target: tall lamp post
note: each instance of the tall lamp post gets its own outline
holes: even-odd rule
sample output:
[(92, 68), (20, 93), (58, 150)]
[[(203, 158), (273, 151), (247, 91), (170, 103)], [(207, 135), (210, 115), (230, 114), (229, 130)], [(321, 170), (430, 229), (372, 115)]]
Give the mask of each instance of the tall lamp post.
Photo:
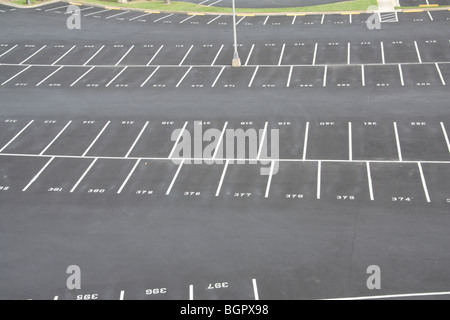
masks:
[(234, 53), (232, 63), (232, 67), (239, 67), (241, 66), (241, 62), (239, 56), (237, 48), (237, 41), (236, 22), (236, 15), (235, 4), (235, 0), (232, 0), (233, 16), (233, 24), (234, 44)]

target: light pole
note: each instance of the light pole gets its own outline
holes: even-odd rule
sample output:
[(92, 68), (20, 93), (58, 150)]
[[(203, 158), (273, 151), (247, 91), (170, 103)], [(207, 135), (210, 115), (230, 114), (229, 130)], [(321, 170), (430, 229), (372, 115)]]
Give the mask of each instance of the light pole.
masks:
[(233, 23), (234, 43), (234, 53), (232, 63), (232, 67), (239, 67), (241, 66), (241, 62), (239, 56), (237, 48), (237, 42), (236, 23), (236, 15), (235, 4), (235, 0), (232, 0), (233, 16)]

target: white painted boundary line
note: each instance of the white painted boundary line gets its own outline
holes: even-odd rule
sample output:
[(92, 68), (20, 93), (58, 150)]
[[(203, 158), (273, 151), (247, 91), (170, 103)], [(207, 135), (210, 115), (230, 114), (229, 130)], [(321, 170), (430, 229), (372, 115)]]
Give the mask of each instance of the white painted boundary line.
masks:
[(117, 193), (117, 194), (121, 194), (122, 191), (126, 185), (133, 174), (137, 167), (141, 161), (141, 159), (138, 159), (130, 172), (119, 189)]
[(96, 162), (97, 162), (98, 158), (95, 158), (91, 163), (84, 173), (83, 174), (70, 191), (70, 193), (73, 193), (76, 189), (78, 186), (89, 172)]
[(429, 293), (419, 293), (405, 294), (385, 295), (372, 296), (360, 297), (341, 298), (329, 299), (325, 299), (328, 300), (363, 300), (380, 299), (399, 298), (416, 297), (435, 296), (450, 295), (450, 292), (431, 292)]
[(52, 66), (56, 64), (61, 60), (68, 54), (77, 46), (75, 45), (73, 46), (65, 53), (52, 64)]
[(127, 71), (125, 70), (129, 67), (128, 66), (124, 67), (110, 82), (104, 87), (109, 87), (124, 71)]
[(126, 158), (128, 158), (130, 154), (141, 137), (147, 127), (149, 123), (149, 121), (147, 121), (141, 130), (134, 142), (127, 153), (125, 157)]
[(293, 70), (293, 66), (290, 66), (290, 69), (287, 82), (286, 87), (290, 87), (290, 84)]
[(182, 77), (178, 83), (176, 84), (175, 88), (178, 88), (179, 86), (191, 70), (192, 68), (192, 66), (191, 66)]
[(385, 58), (384, 45), (382, 41), (380, 44), (381, 48), (382, 60), (382, 64), (383, 64), (387, 63), (385, 62)]
[(132, 45), (130, 48), (122, 57), (115, 65), (116, 66), (118, 66), (124, 59), (132, 50), (135, 46), (136, 45)]
[(21, 74), (26, 71), (30, 68), (32, 67), (30, 66), (29, 66), (25, 68), (7, 80), (0, 85), (2, 86), (6, 84)]
[(45, 148), (39, 155), (43, 155), (52, 145), (62, 134), (72, 122), (73, 121), (69, 121), (66, 125), (57, 135)]
[(218, 141), (216, 146), (215, 149), (212, 159), (215, 159), (219, 150), (221, 144), (223, 140), (224, 134), (225, 134), (228, 123), (229, 122), (225, 122), (224, 126)]
[(190, 301), (194, 300), (194, 287), (195, 286), (191, 285), (189, 287), (189, 300), (192, 300)]
[(222, 1), (223, 0), (219, 0), (217, 1), (212, 3), (206, 6), (209, 6), (207, 7), (213, 6), (213, 5), (218, 3)]
[(259, 295), (257, 284), (257, 283), (256, 279), (252, 279), (253, 289), (254, 293), (254, 297), (256, 301), (260, 300)]
[(403, 75), (401, 64), (398, 64), (399, 73), (401, 82), (402, 87), (403, 86), (405, 85)]
[(178, 167), (176, 172), (166, 193), (166, 195), (169, 195), (177, 178), (182, 167), (185, 161), (185, 159), (184, 158)]
[(187, 52), (179, 64), (179, 66), (182, 66), (183, 62), (184, 62), (194, 46), (195, 45), (191, 45)]
[(248, 86), (249, 87), (251, 87), (255, 78), (257, 72), (259, 68), (259, 67), (258, 65), (255, 69), (255, 70)]
[(445, 126), (443, 122), (441, 122), (441, 127), (444, 135), (445, 141), (446, 141), (449, 152), (450, 154), (450, 143), (449, 139)]
[(40, 86), (40, 85), (51, 77), (55, 74), (64, 67), (62, 66), (58, 68), (56, 69), (58, 70), (56, 70), (49, 75), (37, 84), (36, 83), (36, 87)]
[(1, 150), (0, 148), (0, 153), (2, 152), (12, 143), (29, 127), (34, 121), (35, 120), (31, 120), (27, 125), (12, 138)]
[(321, 175), (322, 165), (322, 161), (318, 161), (318, 166), (317, 183), (317, 199), (320, 200), (321, 198)]
[(294, 15), (293, 19), (291, 24), (294, 25), (297, 17), (297, 15)]
[(95, 12), (94, 12), (84, 15), (84, 17), (85, 17), (101, 13), (109, 11), (111, 11), (111, 9), (105, 9), (107, 10), (103, 10)]
[(18, 45), (14, 45), (14, 46), (2, 54), (1, 53), (0, 58), (7, 54), (14, 49), (18, 47)]
[(133, 21), (137, 19), (141, 18), (148, 15), (150, 15), (153, 13), (145, 13), (147, 14), (140, 15), (130, 19), (127, 21)]
[(285, 50), (285, 46), (287, 45), (283, 44), (281, 52), (279, 59), (278, 66), (280, 66), (282, 61), (283, 55)]
[(52, 157), (44, 166), (34, 177), (27, 185), (22, 191), (23, 192), (27, 191), (27, 190), (39, 177), (44, 171), (51, 163), (55, 158), (56, 157)]
[(247, 66), (250, 59), (252, 53), (255, 46), (255, 44), (253, 44), (251, 48), (248, 56), (245, 62), (244, 66)]
[(262, 135), (259, 147), (257, 156), (257, 160), (261, 159), (260, 158), (261, 154), (265, 139), (266, 139), (267, 133), (268, 122), (265, 122), (265, 125), (263, 131), (263, 135)]
[(219, 183), (215, 196), (218, 197), (220, 193), (221, 189), (226, 173), (230, 160), (226, 160), (222, 174)]
[(350, 65), (351, 63), (351, 45), (349, 41), (347, 48), (347, 65)]
[(86, 150), (83, 154), (82, 157), (85, 157), (86, 155), (97, 141), (109, 125), (111, 121), (108, 121), (96, 137)]
[(167, 15), (158, 19), (157, 19), (152, 22), (157, 22), (164, 19), (169, 17), (174, 15), (172, 14), (168, 14), (170, 15)]
[(267, 25), (266, 24), (270, 16), (267, 16), (263, 23), (263, 25)]
[(317, 53), (318, 47), (318, 43), (316, 43), (315, 46), (314, 50), (313, 59), (312, 65), (315, 66), (316, 62)]
[(225, 66), (223, 66), (220, 71), (216, 78), (211, 87), (214, 88), (218, 80), (223, 72), (225, 68)]
[(212, 63), (211, 62), (211, 66), (213, 66), (218, 58), (224, 46), (224, 44), (222, 44), (217, 53)]
[(441, 81), (444, 86), (446, 85), (446, 83), (444, 79), (439, 66), (438, 63), (435, 63), (436, 68), (440, 77)]
[(72, 87), (77, 83), (85, 76), (92, 71), (95, 67), (94, 65), (93, 67), (92, 67), (82, 75), (69, 86)]
[(147, 65), (148, 67), (155, 58), (164, 46), (165, 45), (161, 45), (159, 49), (157, 51), (153, 56), (149, 62), (148, 61)]
[(115, 17), (131, 12), (129, 11), (123, 11), (125, 12), (118, 13), (111, 16), (105, 17), (105, 20), (110, 19), (114, 17)]
[(431, 201), (429, 194), (429, 192), (427, 186), (426, 180), (423, 171), (422, 164), (419, 162), (418, 161), (418, 166), (420, 173), (422, 183), (423, 187), (427, 202), (430, 203)]
[(431, 21), (435, 21), (434, 20), (430, 12), (431, 11), (427, 11), (428, 14)]
[(303, 153), (303, 157), (302, 158), (304, 162), (306, 159), (307, 149), (308, 145), (309, 129), (310, 123), (308, 122), (306, 124), (305, 133), (304, 144)]
[(270, 190), (271, 183), (272, 181), (273, 173), (275, 165), (275, 161), (273, 159), (271, 162), (271, 166), (270, 171), (266, 188), (265, 197), (266, 198), (268, 198)]
[(221, 15), (218, 16), (208, 22), (207, 25), (211, 24), (212, 22), (220, 18), (221, 17), (223, 16)]
[(418, 46), (417, 41), (414, 41), (414, 43), (418, 59), (419, 63), (422, 63), (422, 60)]
[(180, 132), (179, 136), (178, 136), (176, 141), (168, 157), (168, 159), (171, 159), (182, 136), (184, 131), (185, 130), (188, 123), (188, 121), (186, 121), (183, 127)]
[(326, 87), (327, 85), (327, 74), (328, 66), (329, 65), (325, 66), (323, 80), (323, 87)]
[(102, 51), (104, 49), (105, 45), (102, 46), (102, 47), (93, 54), (93, 56), (92, 56), (82, 65), (85, 66), (91, 61), (93, 61), (91, 60), (101, 52), (99, 51)]
[(370, 163), (368, 162), (366, 162), (367, 172), (368, 178), (368, 182), (370, 198), (371, 201), (374, 201), (374, 197), (373, 184), (371, 172)]
[(398, 153), (399, 161), (402, 162), (403, 160), (402, 154), (400, 141), (399, 136), (397, 124), (398, 123), (394, 122), (394, 126), (396, 141)]
[(247, 17), (245, 16), (244, 16), (236, 22), (236, 26), (243, 20)]
[(362, 85), (364, 88), (366, 84), (365, 79), (365, 69), (364, 65), (361, 65), (362, 82)]
[(70, 5), (65, 5), (63, 6), (57, 7), (44, 10), (46, 12), (47, 12), (59, 9), (65, 8), (69, 6)]
[(124, 301), (124, 295), (125, 291), (121, 291), (120, 294), (120, 298), (118, 299), (122, 301), (123, 299)]
[(325, 15), (322, 15), (321, 21), (321, 25), (323, 25), (325, 17)]
[(160, 67), (158, 66), (149, 76), (141, 85), (140, 87), (143, 88), (141, 87), (145, 86), (146, 83), (150, 80)]
[(352, 124), (350, 121), (348, 125), (349, 137), (349, 160), (352, 161), (353, 159), (353, 141), (352, 128)]

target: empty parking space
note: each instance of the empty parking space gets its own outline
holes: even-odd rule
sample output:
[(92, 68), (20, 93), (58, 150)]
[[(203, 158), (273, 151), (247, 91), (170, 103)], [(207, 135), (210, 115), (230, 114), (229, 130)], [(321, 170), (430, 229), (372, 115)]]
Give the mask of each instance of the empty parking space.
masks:
[(220, 88), (218, 87), (235, 88), (233, 87), (242, 88), (247, 88), (249, 84), (256, 69), (256, 67), (248, 67), (242, 68), (225, 68), (220, 76), (215, 83), (215, 87)]
[(405, 12), (407, 13), (399, 14), (399, 16), (398, 14), (399, 22), (430, 22), (431, 20), (428, 15), (427, 12)]
[(89, 65), (111, 65), (113, 66), (118, 64), (121, 60), (130, 50), (132, 46), (128, 45), (115, 45), (111, 47), (106, 47), (102, 50), (94, 57), (89, 61)]
[(107, 68), (98, 67), (96, 68), (92, 67), (88, 73), (82, 76), (82, 78), (75, 81), (78, 81), (70, 86), (79, 87), (87, 87), (94, 88), (107, 86), (111, 85), (111, 81), (117, 76), (125, 69), (121, 67)]
[(37, 54), (26, 61), (27, 64), (47, 64), (51, 65), (52, 64), (69, 51), (72, 47), (73, 46), (59, 45), (54, 45), (52, 46), (47, 46), (41, 51)]
[(39, 54), (41, 50), (45, 49), (46, 45), (40, 46), (32, 44), (26, 44), (24, 45), (20, 45), (11, 50), (0, 57), (0, 63), (19, 64), (25, 63), (35, 55)]
[[(309, 123), (305, 123), (297, 121), (288, 121), (269, 122), (268, 127), (267, 138), (268, 154), (271, 158), (284, 159), (303, 159), (303, 154), (305, 141), (309, 132)], [(277, 135), (273, 136), (272, 130), (277, 130)], [(278, 150), (273, 150), (276, 145)], [(278, 154), (274, 153), (277, 151)], [(277, 141), (277, 146), (275, 143)]]
[(340, 42), (330, 42), (328, 43), (319, 43), (317, 50), (317, 54), (315, 63), (320, 65), (320, 64), (324, 65), (335, 64), (348, 64), (348, 43)]
[(350, 49), (350, 60), (351, 64), (374, 64), (378, 63), (378, 64), (382, 63), (382, 55), (379, 42), (370, 41), (365, 41), (361, 42), (352, 42)]
[(365, 80), (366, 86), (370, 86), (380, 88), (396, 88), (402, 86), (399, 68), (397, 65), (381, 65), (377, 66), (364, 66)]
[(18, 134), (26, 127), (29, 125), (30, 121), (26, 121), (20, 120), (13, 118), (9, 119), (1, 119), (0, 126), (0, 150)]
[(433, 64), (418, 64), (414, 65), (402, 65), (401, 68), (404, 80), (405, 85), (415, 86), (419, 87), (430, 86), (442, 86), (442, 83), (435, 65)]
[(86, 13), (82, 13), (82, 17), (87, 17), (99, 19), (103, 19), (116, 13), (118, 13), (110, 9), (106, 9), (98, 7), (91, 11), (92, 10), (87, 11)]
[(324, 77), (325, 67), (312, 67), (314, 66), (308, 67), (294, 67), (291, 75), (289, 87), (294, 88), (317, 88), (323, 86), (323, 81)]
[(181, 67), (177, 68), (169, 67), (161, 67), (154, 73), (150, 79), (148, 79), (144, 86), (145, 87), (165, 88), (166, 87), (175, 87), (180, 81), (189, 69), (188, 67)]
[(446, 84), (450, 82), (450, 64), (438, 64), (438, 68), (440, 72), (441, 76), (442, 74), (442, 79)]
[(4, 85), (12, 81), (14, 77), (24, 71), (27, 67), (23, 66), (7, 66), (4, 65), (0, 66), (0, 85)]
[(278, 64), (282, 58), (281, 54), (283, 50), (283, 45), (271, 43), (267, 43), (263, 45), (255, 46), (252, 52), (250, 57), (246, 61), (247, 65), (278, 65)]
[(211, 65), (215, 63), (216, 57), (218, 57), (223, 47), (222, 45), (203, 44), (205, 45), (198, 45), (193, 47), (189, 54), (183, 62), (183, 65)]
[(409, 204), (413, 206), (426, 201), (425, 193), (419, 169), (417, 164), (371, 163), (371, 174), (373, 183), (374, 199), (378, 201), (384, 201), (388, 206), (390, 202), (393, 205), (405, 205)]
[(290, 67), (284, 67), (282, 68), (278, 67), (259, 67), (251, 85), (252, 88), (278, 88), (287, 86), (287, 82), (290, 72)]
[(109, 87), (116, 88), (141, 87), (143, 84), (145, 85), (150, 76), (154, 73), (157, 68), (155, 67), (129, 67), (124, 71), (111, 83)]
[(284, 16), (269, 16), (269, 18), (265, 17), (264, 20), (263, 24), (269, 26), (282, 26), (287, 25), (291, 23), (291, 18)]
[(441, 203), (441, 204), (450, 205), (450, 187), (448, 181), (450, 181), (450, 172), (445, 164), (422, 164), (424, 175), (425, 176), (431, 200), (431, 201)]
[(176, 45), (174, 46), (164, 46), (157, 56), (152, 59), (151, 65), (180, 65), (183, 61), (189, 54), (192, 46), (186, 45)]
[(384, 54), (386, 64), (387, 63), (401, 63), (416, 62), (420, 62), (417, 50), (416, 49), (414, 41), (390, 41), (388, 42), (383, 42)]
[(8, 86), (23, 87), (30, 86), (34, 86), (41, 82), (44, 79), (56, 71), (59, 67), (48, 67), (34, 66), (29, 68), (25, 71), (14, 78), (7, 83)]
[[(430, 12), (430, 14), (435, 22), (443, 22), (448, 21), (450, 20), (450, 16), (448, 11), (446, 10), (442, 10), (444, 11), (436, 11)], [(450, 6), (450, 3), (449, 4)]]
[(105, 48), (101, 45), (86, 45), (82, 46), (77, 46), (70, 52), (64, 57), (57, 62), (58, 65), (83, 65), (89, 63), (92, 59), (97, 54)]
[(426, 40), (418, 42), (418, 48), (423, 62), (443, 62), (450, 61), (450, 42), (447, 40)]
[(26, 185), (41, 169), (48, 161), (50, 159), (42, 158), (18, 157), (0, 156), (0, 159), (2, 164), (0, 167), (0, 192), (5, 193), (9, 191), (21, 191)]
[(327, 160), (347, 160), (350, 158), (349, 153), (350, 149), (349, 142), (349, 127), (348, 122), (340, 121), (333, 121), (323, 120), (325, 121), (312, 122), (310, 126), (309, 133), (308, 146), (306, 156), (307, 159)]
[(321, 182), (320, 199), (351, 203), (370, 199), (366, 165), (362, 163), (325, 163), (327, 162), (321, 164)]
[(176, 86), (182, 88), (203, 88), (210, 87), (215, 80), (219, 74), (221, 70), (220, 68), (195, 67), (190, 69), (188, 73), (185, 73), (185, 77), (180, 79)]
[(42, 77), (41, 82), (38, 83), (40, 87), (52, 87), (56, 88), (64, 86), (68, 87), (78, 79), (80, 79), (84, 74), (90, 70), (90, 68), (84, 67), (63, 67), (53, 74), (50, 74), (49, 77)]
[(436, 123), (424, 121), (412, 121), (403, 123), (398, 127), (399, 135), (403, 157), (404, 160), (424, 160), (437, 161), (441, 160), (446, 161), (450, 160), (450, 155), (442, 129), (439, 123)]
[(321, 23), (322, 19), (322, 15), (307, 15), (301, 16), (303, 15), (298, 15), (295, 20), (294, 23), (296, 25), (309, 26), (307, 25), (313, 26), (318, 25)]
[(272, 176), (269, 196), (282, 199), (286, 199), (286, 201), (296, 202), (306, 200), (317, 199), (317, 188), (318, 166), (316, 162), (280, 162), (279, 165), (278, 172)]
[[(216, 60), (215, 65), (230, 65), (233, 58), (234, 48), (234, 46), (230, 45), (225, 45)], [(245, 61), (249, 60), (249, 54), (253, 51), (252, 48), (254, 49), (254, 45), (246, 45), (238, 44), (238, 53), (241, 60), (242, 65), (245, 65)]]
[(261, 175), (261, 171), (262, 165), (257, 163), (253, 164), (234, 164), (230, 163), (226, 168), (221, 186), (220, 183), (215, 193), (222, 198), (234, 198), (237, 202), (238, 200), (249, 201), (256, 201), (262, 197), (264, 197), (266, 192), (268, 180), (268, 176), (264, 175)]
[(324, 19), (323, 20), (323, 24), (326, 25), (335, 25), (333, 26), (341, 25), (345, 25), (350, 23), (350, 20), (349, 15), (326, 15)]
[(286, 45), (285, 48), (284, 53), (281, 60), (281, 65), (310, 65), (313, 63), (315, 50), (315, 43), (310, 43), (300, 42), (293, 45)]
[(12, 141), (8, 145), (3, 151), (4, 153), (19, 154), (40, 154), (53, 140), (67, 124), (67, 122), (49, 119), (44, 121), (35, 121), (28, 126), (25, 130)]
[(328, 86), (340, 88), (361, 87), (362, 83), (362, 70), (360, 66), (334, 66), (332, 67), (328, 67), (327, 74), (326, 84), (328, 88)]
[(143, 45), (135, 46), (121, 61), (120, 65), (147, 65), (152, 59), (161, 49), (160, 45), (147, 44)]
[(393, 124), (388, 122), (367, 121), (359, 122), (352, 122), (352, 129), (353, 159), (358, 160), (398, 160), (398, 153), (394, 128)]

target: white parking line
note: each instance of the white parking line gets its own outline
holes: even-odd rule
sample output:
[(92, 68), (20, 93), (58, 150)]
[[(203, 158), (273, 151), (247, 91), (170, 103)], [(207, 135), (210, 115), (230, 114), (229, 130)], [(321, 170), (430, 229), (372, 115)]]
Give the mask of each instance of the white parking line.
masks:
[(353, 141), (352, 128), (352, 124), (350, 121), (348, 125), (349, 137), (349, 160), (352, 161), (353, 159)]
[(182, 167), (185, 161), (185, 159), (183, 159), (178, 167), (176, 172), (167, 191), (166, 194), (167, 195), (169, 195), (177, 178)]
[(248, 86), (249, 87), (251, 87), (257, 72), (259, 68), (259, 67), (258, 65), (255, 69), (255, 70)]
[(287, 45), (283, 44), (279, 59), (278, 66), (280, 66), (282, 61), (283, 55), (285, 50), (285, 46)]
[(117, 194), (121, 194), (122, 191), (126, 185), (136, 169), (139, 164), (141, 160), (142, 159), (138, 159), (130, 172), (123, 183), (122, 184), (117, 193)]
[(382, 64), (385, 64), (385, 58), (384, 45), (382, 41), (380, 44), (381, 48), (382, 60)]
[(0, 86), (2, 86), (6, 84), (21, 74), (26, 71), (30, 68), (32, 67), (30, 66), (29, 66), (25, 68), (7, 80), (3, 82)]
[(62, 134), (72, 122), (73, 121), (69, 121), (66, 125), (57, 135), (43, 150), (39, 155), (43, 155), (53, 144)]
[(77, 46), (75, 45), (73, 46), (65, 53), (59, 58), (54, 62), (53, 62), (52, 66), (56, 64), (61, 60), (68, 54)]
[(223, 66), (220, 71), (216, 78), (211, 87), (214, 88), (218, 80), (223, 72), (225, 68), (225, 66)]
[(31, 120), (27, 125), (12, 138), (1, 150), (0, 148), (0, 153), (2, 152), (12, 143), (29, 127), (34, 121), (35, 120)]
[(305, 133), (304, 144), (303, 153), (303, 157), (302, 158), (304, 162), (306, 160), (307, 148), (308, 144), (309, 130), (310, 123), (308, 122), (306, 124)]
[(106, 85), (105, 87), (109, 87), (124, 71), (127, 71), (125, 70), (129, 67), (127, 66), (126, 66), (107, 84)]
[(211, 20), (206, 24), (208, 25), (212, 23), (212, 22), (220, 18), (221, 17), (223, 16), (221, 15), (220, 15), (216, 17)]
[(215, 196), (218, 197), (220, 193), (221, 189), (226, 173), (230, 160), (226, 160), (222, 174), (219, 183)]
[(220, 150), (221, 142), (222, 144), (223, 139), (228, 123), (229, 122), (225, 122), (224, 126), (218, 141), (216, 146), (215, 149), (212, 159), (215, 159), (219, 150)]
[(104, 49), (105, 45), (103, 45), (100, 49), (95, 52), (93, 56), (92, 56), (82, 65), (85, 66), (96, 56)]
[(130, 48), (122, 57), (115, 65), (116, 66), (118, 66), (124, 59), (133, 49), (135, 46), (136, 45), (132, 45)]
[(65, 5), (63, 6), (57, 7), (45, 10), (43, 11), (47, 12), (59, 9), (65, 8), (69, 6), (70, 5)]
[(322, 26), (323, 25), (325, 17), (325, 15), (322, 15), (321, 22)]
[(85, 17), (101, 13), (111, 11), (111, 9), (108, 9), (104, 10), (98, 11), (84, 15), (84, 17)]
[(365, 69), (364, 65), (361, 65), (362, 82), (362, 84), (363, 88), (366, 84), (365, 79)]
[(427, 11), (428, 14), (431, 21), (435, 21), (434, 20), (430, 12), (431, 11)]
[(115, 17), (131, 12), (129, 11), (123, 11), (125, 12), (118, 13), (111, 16), (105, 17), (105, 20), (110, 19), (114, 17)]
[(128, 20), (129, 21), (133, 21), (137, 19), (141, 18), (148, 15), (150, 15), (153, 13), (148, 13), (140, 15), (139, 15)]
[(321, 198), (321, 175), (322, 165), (322, 161), (318, 161), (318, 166), (317, 183), (317, 199), (320, 200)]
[(191, 285), (189, 287), (189, 300), (192, 300), (190, 301), (194, 300), (194, 287), (195, 286)]
[(86, 150), (83, 154), (82, 157), (85, 157), (86, 155), (90, 150), (106, 129), (109, 125), (111, 121), (108, 121), (96, 137)]
[(399, 72), (401, 83), (402, 87), (403, 86), (405, 85), (403, 75), (401, 64), (398, 65)]
[(169, 17), (172, 16), (173, 16), (173, 14), (169, 14), (169, 15), (162, 17), (153, 21), (153, 22), (157, 22), (164, 19)]
[(77, 83), (85, 76), (92, 71), (95, 67), (94, 65), (93, 67), (92, 67), (82, 75), (74, 82), (69, 86), (72, 87)]
[(124, 300), (124, 295), (125, 291), (121, 291), (120, 293), (120, 297), (119, 300)]
[(318, 42), (317, 44), (316, 42), (313, 56), (313, 60), (312, 65), (314, 66), (316, 63), (316, 59), (318, 47)]
[(208, 5), (208, 7), (213, 6), (213, 5), (218, 3), (222, 1), (223, 0), (219, 0), (217, 1), (212, 3)]
[(164, 46), (165, 45), (161, 45), (159, 49), (157, 51), (153, 56), (149, 62), (148, 61), (147, 65), (148, 67), (155, 58)]
[(436, 68), (442, 83), (445, 87), (446, 83), (444, 79), (439, 66), (438, 63), (435, 63)]
[(422, 60), (418, 46), (417, 41), (414, 41), (414, 46), (415, 44), (416, 51), (418, 58), (419, 63), (422, 63)]
[(371, 201), (374, 201), (374, 197), (373, 186), (372, 178), (370, 164), (369, 162), (366, 162), (367, 172), (368, 178), (368, 182), (370, 198)]
[[(264, 143), (266, 139), (267, 133), (268, 122), (265, 122), (265, 126), (264, 127), (263, 132), (260, 143), (257, 156), (257, 160), (259, 160), (263, 149)], [(266, 145), (267, 147), (267, 144)]]
[(18, 47), (18, 45), (14, 45), (14, 46), (2, 54), (1, 53), (0, 58), (7, 54), (11, 51)]
[(191, 51), (194, 45), (191, 45), (190, 47), (183, 58), (179, 64), (180, 67), (184, 62)]
[(211, 62), (211, 66), (213, 66), (218, 58), (218, 57), (220, 54), (224, 46), (223, 44), (222, 44), (217, 53), (212, 63)]
[(260, 300), (259, 295), (257, 284), (257, 283), (256, 279), (252, 279), (253, 289), (254, 293), (254, 297), (256, 301)]
[(149, 121), (147, 121), (143, 127), (135, 140), (127, 153), (126, 152), (125, 158), (128, 158), (130, 154), (141, 137), (147, 127), (149, 123)]
[(95, 164), (97, 162), (98, 158), (94, 158), (94, 159), (86, 170), (83, 174), (70, 191), (70, 193), (73, 193), (81, 182), (82, 182), (85, 177), (89, 172)]
[(191, 66), (182, 77), (176, 85), (175, 88), (178, 88), (179, 86), (183, 81), (190, 71), (191, 71), (192, 67), (193, 66)]
[(158, 66), (149, 76), (141, 85), (140, 87), (142, 88), (153, 76), (158, 70), (160, 67)]
[(248, 56), (246, 60), (244, 65), (247, 66), (250, 59), (252, 53), (255, 46), (255, 44), (253, 44), (251, 48)]
[(263, 23), (263, 25), (267, 25), (266, 24), (270, 16), (267, 16)]
[(290, 69), (288, 76), (288, 78), (286, 86), (289, 87), (290, 87), (291, 78), (292, 76), (293, 66), (291, 66)]
[(181, 24), (190, 19), (194, 18), (196, 16), (194, 15), (190, 16), (188, 16), (188, 17), (180, 21), (179, 24)]
[(60, 67), (56, 70), (53, 72), (48, 76), (41, 81), (37, 84), (36, 83), (36, 87), (40, 86), (40, 85), (51, 77), (55, 74), (64, 67), (62, 66)]
[(244, 16), (236, 22), (236, 26), (243, 20), (247, 17), (245, 16)]
[(352, 44), (348, 43), (347, 50), (347, 64), (350, 65), (351, 63), (351, 45)]
[(51, 163), (55, 158), (56, 157), (52, 157), (44, 166), (33, 178), (22, 191), (23, 192), (27, 191), (27, 190), (39, 177)]
[(427, 186), (426, 180), (423, 171), (422, 165), (419, 161), (418, 164), (418, 165), (422, 182), (423, 187), (427, 202), (430, 203), (431, 201)]
[(37, 54), (45, 48), (48, 46), (46, 45), (43, 46), (38, 50), (31, 55), (20, 63), (18, 64), (21, 65), (23, 64)]
[(168, 157), (168, 159), (171, 159), (182, 136), (184, 131), (185, 130), (188, 123), (188, 121), (186, 121), (178, 136), (176, 141)]
[(275, 161), (273, 159), (271, 162), (271, 166), (270, 171), (266, 188), (265, 194), (265, 198), (268, 198), (270, 190), (271, 183), (273, 175), (275, 165)]
[(419, 293), (405, 294), (385, 295), (372, 296), (358, 297), (343, 298), (329, 299), (327, 300), (359, 300), (388, 299), (415, 297), (436, 296), (450, 295), (450, 292), (431, 292), (429, 293)]
[(396, 140), (397, 147), (399, 160), (401, 163), (403, 160), (402, 154), (400, 141), (399, 136), (397, 124), (398, 123), (394, 122), (394, 128)]
[(449, 152), (450, 154), (450, 143), (449, 139), (445, 126), (443, 122), (440, 122), (441, 126), (445, 140), (446, 141)]
[(323, 83), (323, 87), (326, 87), (327, 83), (327, 74), (328, 66), (325, 66), (324, 70)]
[(211, 0), (206, 0), (204, 1), (203, 1), (197, 4), (200, 5), (201, 5)]
[(293, 19), (292, 20), (291, 24), (294, 25), (297, 17), (297, 15), (294, 15)]

